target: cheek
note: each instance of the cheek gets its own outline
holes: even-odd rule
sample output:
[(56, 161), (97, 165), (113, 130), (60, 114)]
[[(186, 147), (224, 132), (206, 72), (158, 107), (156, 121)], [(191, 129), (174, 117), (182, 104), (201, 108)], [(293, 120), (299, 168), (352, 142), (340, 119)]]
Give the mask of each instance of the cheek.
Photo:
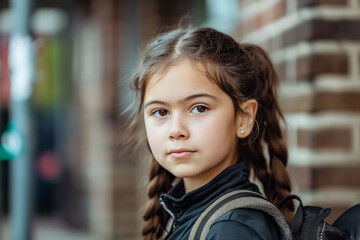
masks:
[(150, 146), (152, 148), (153, 143), (157, 142), (156, 141), (156, 131), (154, 131), (154, 128), (153, 128), (148, 124), (145, 122), (145, 126), (146, 134), (147, 139)]
[(155, 157), (158, 155), (162, 145), (163, 145), (163, 136), (162, 129), (152, 125), (145, 122), (145, 126), (147, 138), (150, 148)]
[(196, 135), (201, 137), (203, 142), (208, 148), (213, 150), (212, 152), (222, 151), (220, 150), (228, 151), (233, 145), (236, 140), (236, 131), (235, 124), (233, 119), (226, 119), (226, 121), (217, 119), (214, 121), (212, 121), (207, 124), (204, 124), (198, 128), (199, 133)]

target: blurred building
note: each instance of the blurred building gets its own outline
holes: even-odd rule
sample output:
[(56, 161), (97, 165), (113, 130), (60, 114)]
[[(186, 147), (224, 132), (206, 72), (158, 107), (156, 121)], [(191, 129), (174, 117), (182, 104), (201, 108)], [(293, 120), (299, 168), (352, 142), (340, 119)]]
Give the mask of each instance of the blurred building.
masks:
[[(290, 170), (295, 192), (300, 194), (306, 204), (314, 204), (333, 208), (330, 222), (345, 209), (360, 199), (360, 74), (360, 37), (358, 29), (360, 18), (360, 2), (356, 0), (219, 0), (173, 0), (109, 0), (43, 1), (34, 1), (34, 13), (31, 22), (37, 49), (36, 80), (34, 85), (33, 102), (37, 145), (34, 160), (35, 198), (35, 216), (57, 217), (68, 227), (87, 231), (99, 239), (139, 239), (142, 225), (141, 217), (146, 199), (147, 159), (142, 159), (124, 146), (122, 139), (128, 115), (119, 114), (131, 103), (132, 95), (128, 87), (130, 78), (137, 65), (140, 51), (148, 40), (154, 37), (167, 27), (177, 25), (184, 16), (190, 16), (195, 25), (211, 26), (230, 34), (241, 42), (252, 42), (260, 45), (269, 52), (281, 80), (279, 95), (282, 107), (285, 112), (288, 127), (286, 133), (290, 154)], [(9, 26), (8, 3), (3, 0), (0, 4), (0, 74), (1, 132), (5, 131), (8, 122), (9, 76), (7, 59)], [(11, 161), (1, 161), (1, 192), (3, 213), (7, 213), (8, 174), (7, 169)]]

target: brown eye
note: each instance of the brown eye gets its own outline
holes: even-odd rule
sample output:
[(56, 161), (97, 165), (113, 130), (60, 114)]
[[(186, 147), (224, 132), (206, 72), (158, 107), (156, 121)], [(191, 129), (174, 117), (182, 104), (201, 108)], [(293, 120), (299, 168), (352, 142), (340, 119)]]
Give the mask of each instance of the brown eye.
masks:
[(160, 109), (155, 111), (154, 110), (153, 114), (158, 117), (164, 117), (168, 115), (170, 113), (166, 110), (164, 109)]
[(207, 107), (200, 105), (195, 107), (194, 107), (192, 111), (194, 113), (203, 113), (207, 111), (209, 109)]

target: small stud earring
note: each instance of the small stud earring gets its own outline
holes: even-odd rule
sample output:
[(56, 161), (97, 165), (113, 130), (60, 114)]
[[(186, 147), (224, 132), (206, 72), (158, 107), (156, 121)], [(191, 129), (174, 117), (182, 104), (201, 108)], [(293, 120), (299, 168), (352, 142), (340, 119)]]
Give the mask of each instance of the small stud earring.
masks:
[(243, 134), (244, 134), (244, 130), (241, 130), (240, 133)]

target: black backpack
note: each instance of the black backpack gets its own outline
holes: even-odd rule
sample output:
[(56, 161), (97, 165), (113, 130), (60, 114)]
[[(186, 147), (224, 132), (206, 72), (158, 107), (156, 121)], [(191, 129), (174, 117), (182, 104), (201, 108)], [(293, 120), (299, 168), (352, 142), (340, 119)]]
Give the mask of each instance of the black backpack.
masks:
[[(188, 240), (204, 240), (212, 224), (217, 218), (234, 209), (241, 208), (246, 208), (260, 210), (270, 215), (278, 225), (281, 239), (286, 240), (359, 240), (360, 232), (360, 204), (356, 205), (348, 210), (336, 220), (334, 224), (329, 226), (323, 219), (329, 215), (331, 210), (329, 208), (325, 209), (320, 207), (312, 206), (303, 206), (301, 199), (295, 195), (291, 195), (285, 198), (276, 206), (274, 205), (261, 195), (255, 192), (243, 190), (237, 190), (229, 193), (223, 196), (210, 205), (199, 217), (193, 226)], [(294, 199), (300, 202), (296, 211), (294, 219), (289, 226), (279, 209), (288, 201)]]

